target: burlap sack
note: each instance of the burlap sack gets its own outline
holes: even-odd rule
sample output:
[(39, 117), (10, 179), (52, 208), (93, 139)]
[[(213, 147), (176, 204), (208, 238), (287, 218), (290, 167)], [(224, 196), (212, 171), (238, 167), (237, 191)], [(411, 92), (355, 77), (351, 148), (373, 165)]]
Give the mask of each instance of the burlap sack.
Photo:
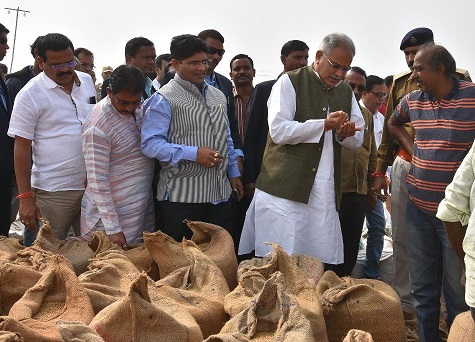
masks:
[(291, 257), (278, 245), (273, 244), (274, 251), (270, 259), (266, 259), (266, 262), (262, 266), (250, 267), (240, 275), (238, 285), (230, 294), (225, 297), (225, 310), (233, 317), (249, 306), (249, 302), (262, 290), (264, 284), (277, 270), (283, 274), (285, 281), (287, 294), (293, 296), (299, 305), (305, 317), (310, 321), (315, 341), (327, 341), (327, 337), (325, 323), (321, 306), (314, 287), (308, 280), (306, 275), (299, 268)]
[(0, 342), (24, 342), (24, 340), (21, 336), (20, 334), (6, 331), (0, 331)]
[(104, 342), (104, 340), (91, 328), (83, 323), (79, 322), (63, 321), (57, 321), (56, 324), (58, 330), (62, 337), (65, 342)]
[(358, 329), (370, 333), (375, 342), (396, 342), (406, 341), (406, 333), (400, 299), (391, 286), (381, 281), (365, 279), (339, 278), (333, 271), (326, 271), (317, 286), (317, 292), (324, 311), (326, 326), (330, 342), (340, 342), (351, 329)]
[(95, 314), (111, 304), (123, 298), (129, 291), (131, 285), (140, 272), (134, 264), (126, 257), (122, 251), (118, 250), (111, 250), (98, 254), (89, 264), (89, 270), (80, 275), (78, 278), (80, 282), (85, 289), (91, 301)]
[(251, 339), (250, 339), (243, 334), (239, 333), (235, 332), (237, 333), (221, 333), (209, 336), (208, 338), (203, 341), (205, 342), (251, 342)]
[[(324, 272), (324, 266), (322, 262), (315, 257), (299, 254), (295, 254), (290, 256), (290, 257), (296, 265), (305, 275), (311, 286), (315, 288), (318, 282), (322, 276)], [(269, 263), (272, 256), (268, 256), (263, 258), (253, 258), (249, 260), (244, 260), (239, 264), (237, 274), (239, 278), (241, 274), (246, 272), (250, 269), (254, 267), (261, 267)]]
[(69, 321), (73, 320), (88, 324), (94, 316), (92, 306), (85, 290), (80, 284), (69, 263), (63, 256), (55, 255), (50, 262), (50, 267), (39, 280), (36, 285), (26, 291), (23, 297), (13, 305), (9, 313), (9, 319), (4, 318), (0, 324), (0, 329), (19, 333), (26, 341), (62, 341), (61, 336), (56, 328), (56, 322), (59, 320), (65, 320)]
[(290, 342), (299, 341), (322, 341), (325, 339), (314, 339), (312, 328), (310, 322), (304, 315), (296, 299), (292, 296), (286, 293), (286, 282), (283, 274), (277, 271), (269, 279), (265, 281), (261, 291), (249, 302), (246, 308), (227, 322), (221, 331), (223, 333), (240, 332), (253, 341), (286, 341)]
[(174, 341), (202, 341), (203, 339), (200, 329), (192, 317), (184, 310), (173, 302), (162, 297), (162, 304), (158, 306), (152, 305), (148, 290), (148, 277), (142, 272), (132, 284), (128, 294), (122, 299), (109, 306), (96, 315), (89, 326), (95, 330), (105, 341), (137, 341), (145, 342)]
[(20, 242), (18, 239), (14, 238), (9, 238), (4, 236), (0, 236), (0, 261), (4, 260), (5, 261), (14, 261), (17, 257), (17, 252), (25, 248)]
[(355, 329), (351, 329), (348, 333), (346, 337), (344, 338), (343, 342), (374, 342), (372, 338), (371, 334), (368, 333), (360, 330)]
[(197, 221), (193, 221), (185, 220), (185, 222), (193, 232), (191, 239), (200, 249), (205, 254), (215, 263), (222, 272), (228, 283), (229, 289), (234, 289), (237, 284), (237, 269), (238, 265), (234, 245), (233, 239), (229, 233), (223, 228), (213, 224)]
[(143, 243), (133, 244), (129, 244), (127, 250), (123, 250), (120, 246), (111, 242), (104, 231), (98, 231), (93, 234), (92, 240), (88, 242), (89, 246), (94, 252), (96, 256), (104, 252), (111, 250), (118, 250), (124, 252), (124, 255), (128, 257), (140, 271), (145, 271), (152, 279), (157, 280), (159, 279), (159, 273), (157, 264), (153, 260), (151, 255), (146, 247)]
[(55, 254), (59, 254), (65, 256), (71, 263), (77, 275), (82, 273), (87, 270), (87, 266), (90, 259), (94, 257), (94, 253), (88, 245), (87, 241), (71, 239), (61, 240), (54, 238), (52, 232), (50, 224), (48, 220), (42, 220), (42, 224), (37, 237), (32, 247), (39, 247), (44, 250), (49, 251)]
[[(17, 252), (17, 257), (14, 263), (31, 268), (40, 272), (48, 271), (51, 265), (51, 262), (56, 254), (50, 251), (43, 250), (40, 246), (31, 246)], [(67, 264), (71, 266), (71, 270), (75, 271), (73, 267), (69, 262)]]
[[(229, 317), (224, 310), (224, 296), (230, 292), (226, 280), (217, 266), (191, 241), (184, 240), (182, 244), (182, 252), (186, 260), (190, 260), (190, 264), (171, 273), (167, 276), (156, 283), (161, 295), (174, 300), (176, 304), (182, 306), (193, 316), (200, 327), (204, 338), (219, 332)], [(161, 264), (158, 269), (162, 269)]]
[(462, 342), (475, 341), (475, 324), (471, 315), (471, 311), (467, 311), (458, 315), (457, 315), (451, 327), (448, 337), (447, 342)]
[(160, 231), (154, 233), (146, 232), (143, 233), (144, 243), (151, 255), (153, 260), (157, 263), (159, 270), (159, 278), (162, 279), (172, 272), (183, 267), (189, 266), (191, 262), (188, 258), (187, 254), (184, 252), (182, 244), (177, 242), (172, 238), (166, 234)]
[(42, 273), (29, 267), (8, 262), (0, 263), (0, 316), (7, 316), (11, 308), (25, 293), (25, 292), (36, 284), (42, 276)]

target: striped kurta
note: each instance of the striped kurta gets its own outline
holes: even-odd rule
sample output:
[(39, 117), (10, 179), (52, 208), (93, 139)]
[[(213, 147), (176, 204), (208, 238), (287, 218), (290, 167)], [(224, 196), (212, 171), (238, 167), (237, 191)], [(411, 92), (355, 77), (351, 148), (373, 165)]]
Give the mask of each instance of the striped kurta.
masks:
[(460, 81), (453, 77), (454, 86), (451, 92), (440, 102), (427, 93), (419, 91), (415, 91), (405, 96), (393, 114), (399, 122), (405, 123), (410, 121), (416, 130), (413, 155), (411, 168), (407, 180), (409, 198), (418, 208), (432, 214), (436, 214), (439, 203), (443, 200), (446, 187), (451, 182), (456, 171), (471, 147), (475, 138), (475, 84), (468, 82)]
[(143, 231), (154, 231), (154, 215), (152, 191), (152, 183), (154, 167), (154, 161), (143, 154), (140, 147), (140, 130), (142, 123), (142, 116), (141, 111), (137, 109), (135, 117), (118, 113), (112, 105), (108, 96), (94, 107), (94, 111), (84, 124), (82, 136), (88, 183), (82, 200), (81, 217), (81, 234), (90, 237), (95, 230), (105, 230), (108, 235), (114, 234), (122, 231), (126, 238), (127, 243), (142, 241)]

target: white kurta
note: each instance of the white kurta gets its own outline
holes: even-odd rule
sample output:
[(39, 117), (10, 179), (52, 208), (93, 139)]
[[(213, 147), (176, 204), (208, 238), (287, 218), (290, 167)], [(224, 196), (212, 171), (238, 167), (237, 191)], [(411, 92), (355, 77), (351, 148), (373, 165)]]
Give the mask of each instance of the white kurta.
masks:
[[(324, 120), (320, 119), (311, 120), (301, 123), (294, 120), (296, 105), (296, 92), (287, 75), (283, 75), (275, 84), (268, 102), (269, 114), (268, 120), (270, 136), (276, 144), (319, 143), (322, 134), (325, 134), (323, 150), (308, 204), (298, 202), (277, 197), (260, 190), (256, 189), (253, 199), (247, 212), (239, 248), (239, 254), (251, 253), (254, 249), (256, 256), (264, 256), (272, 251), (272, 247), (264, 243), (271, 242), (279, 244), (288, 254), (303, 254), (313, 256), (326, 263), (338, 264), (343, 262), (343, 244), (339, 219), (335, 203), (332, 131), (323, 132), (324, 126)], [(362, 128), (361, 132), (356, 132), (354, 137), (344, 139), (341, 145), (349, 149), (355, 149), (362, 145), (364, 128), (364, 120), (356, 100), (353, 95), (351, 120)], [(332, 112), (330, 107), (327, 112)]]

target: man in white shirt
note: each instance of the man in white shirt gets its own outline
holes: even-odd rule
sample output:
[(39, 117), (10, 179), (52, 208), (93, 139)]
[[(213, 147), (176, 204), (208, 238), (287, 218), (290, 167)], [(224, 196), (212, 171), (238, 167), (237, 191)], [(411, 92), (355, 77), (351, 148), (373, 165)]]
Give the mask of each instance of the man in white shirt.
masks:
[(297, 253), (315, 256), (325, 263), (337, 264), (343, 262), (343, 244), (339, 220), (337, 211), (341, 200), (341, 179), (340, 158), (341, 146), (352, 150), (362, 145), (363, 138), (364, 122), (360, 109), (350, 86), (342, 81), (352, 62), (356, 50), (351, 39), (344, 34), (334, 33), (328, 35), (323, 39), (312, 66), (301, 68), (281, 76), (275, 84), (268, 102), (269, 112), (269, 134), (261, 172), (257, 181), (255, 194), (247, 213), (239, 248), (239, 255), (255, 251), (256, 256), (263, 256), (272, 251), (272, 246), (264, 244), (265, 241), (277, 243), (289, 254)]
[(81, 202), (86, 182), (86, 172), (81, 143), (81, 132), (82, 124), (91, 111), (96, 100), (94, 87), (88, 74), (74, 70), (77, 63), (73, 54), (74, 48), (72, 42), (64, 35), (57, 33), (45, 35), (38, 45), (38, 59), (40, 67), (44, 72), (33, 79), (19, 92), (16, 98), (8, 131), (8, 135), (15, 138), (15, 171), (18, 187), (20, 203), (19, 210), (21, 222), (26, 226), (24, 243), (28, 245), (33, 242), (38, 228), (38, 220), (42, 217), (50, 221), (54, 238), (65, 239), (71, 225), (78, 233)]
[[(366, 278), (375, 279), (380, 279), (380, 267), (379, 263), (384, 245), (384, 239), (386, 222), (385, 220), (383, 203), (379, 197), (374, 209), (366, 213), (366, 219), (368, 231), (366, 254), (366, 258), (363, 268), (364, 274)], [(384, 115), (378, 111), (388, 94), (388, 90), (383, 79), (374, 75), (368, 75), (366, 82), (366, 89), (363, 93), (360, 103), (371, 112), (373, 118), (376, 147), (377, 149), (381, 143), (384, 123)]]
[(165, 73), (165, 69), (167, 65), (171, 62), (171, 56), (169, 53), (165, 53), (160, 55), (155, 58), (155, 69), (156, 77), (153, 79), (152, 84), (155, 90), (158, 90), (161, 86), (162, 85)]

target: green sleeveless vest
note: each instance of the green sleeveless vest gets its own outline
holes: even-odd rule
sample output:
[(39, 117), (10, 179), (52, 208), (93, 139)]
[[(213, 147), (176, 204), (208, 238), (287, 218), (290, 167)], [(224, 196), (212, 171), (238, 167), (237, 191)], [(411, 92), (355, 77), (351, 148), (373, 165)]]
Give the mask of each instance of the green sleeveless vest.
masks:
[[(274, 143), (268, 134), (261, 172), (256, 183), (256, 187), (275, 196), (307, 204), (320, 160), (323, 146), (323, 135), (319, 143), (303, 143), (295, 145), (279, 145)], [(296, 110), (294, 120), (304, 122), (310, 119), (326, 119), (328, 108), (331, 112), (341, 110), (351, 115), (352, 93), (350, 86), (343, 82), (333, 88), (328, 88), (315, 73), (312, 65), (287, 73), (296, 92)], [(341, 198), (341, 145), (333, 138), (334, 164), (334, 169), (336, 208), (339, 209)]]

